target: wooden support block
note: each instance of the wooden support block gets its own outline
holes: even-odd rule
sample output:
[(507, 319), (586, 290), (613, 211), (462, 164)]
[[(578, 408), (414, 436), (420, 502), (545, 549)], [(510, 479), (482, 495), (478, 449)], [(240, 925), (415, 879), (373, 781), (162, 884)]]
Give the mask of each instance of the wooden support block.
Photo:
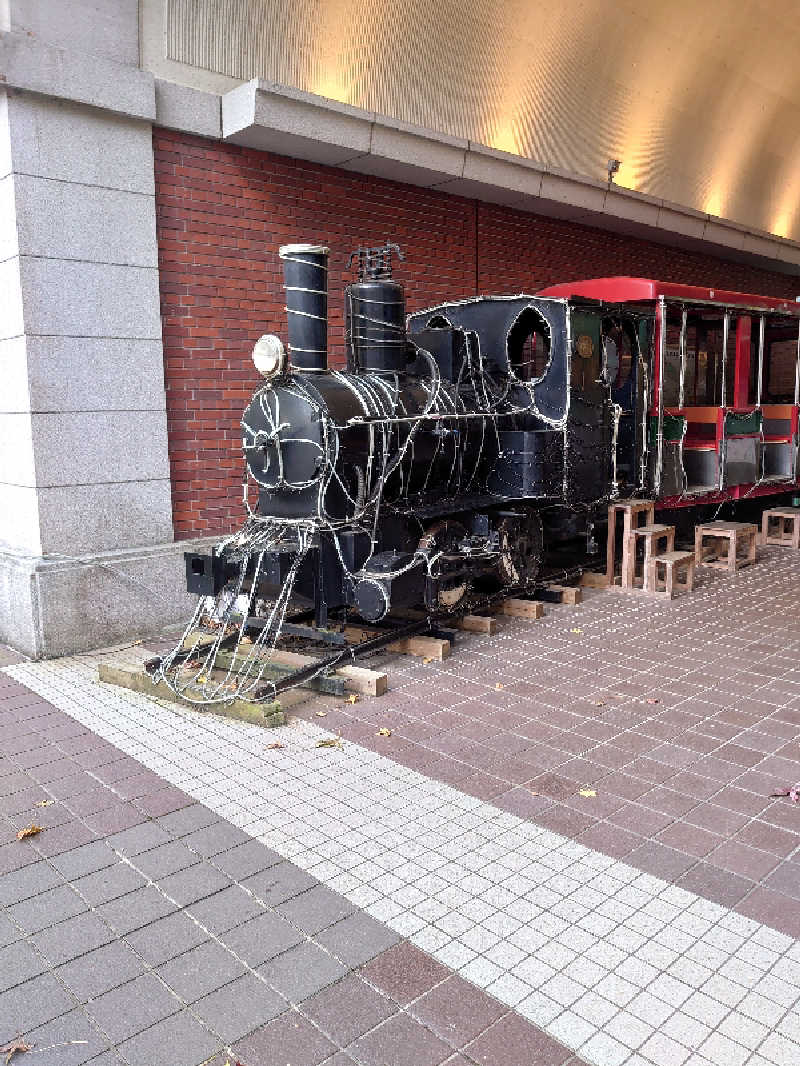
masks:
[(193, 703), (176, 695), (165, 685), (157, 685), (145, 671), (118, 667), (102, 662), (98, 667), (99, 681), (145, 694), (153, 698), (165, 700), (185, 706), (202, 713), (212, 713), (245, 721), (265, 727), (273, 727), (285, 724), (285, 717), (279, 702), (261, 703), (254, 703), (242, 700), (235, 700), (230, 703), (206, 706)]
[(582, 587), (599, 588), (605, 588), (609, 587), (609, 581), (606, 573), (599, 573), (591, 571), (584, 571), (579, 582)]
[[(451, 649), (451, 642), (445, 639), (422, 636), (411, 636), (391, 643), (385, 646), (385, 650), (393, 653), (406, 654), (442, 661), (450, 655)], [(344, 633), (350, 641), (359, 642), (380, 634), (382, 630), (358, 626), (347, 626)]]
[(560, 602), (564, 604), (575, 605), (582, 603), (582, 593), (579, 587), (566, 586), (555, 584), (549, 584), (548, 588), (560, 595)]
[(460, 630), (490, 635), (494, 635), (497, 630), (497, 625), (496, 621), (493, 617), (476, 615), (465, 615), (458, 621), (457, 626)]
[(513, 598), (510, 598), (503, 601), (500, 609), (502, 614), (508, 616), (522, 619), (533, 620), (541, 618), (544, 612), (544, 608), (540, 602)]
[[(345, 665), (334, 669), (334, 676), (343, 678), (345, 690), (364, 695), (379, 696), (384, 694), (388, 688), (388, 678), (386, 673), (349, 665)], [(272, 654), (272, 660), (280, 665), (296, 668), (305, 667), (314, 663), (315, 657), (277, 649)]]

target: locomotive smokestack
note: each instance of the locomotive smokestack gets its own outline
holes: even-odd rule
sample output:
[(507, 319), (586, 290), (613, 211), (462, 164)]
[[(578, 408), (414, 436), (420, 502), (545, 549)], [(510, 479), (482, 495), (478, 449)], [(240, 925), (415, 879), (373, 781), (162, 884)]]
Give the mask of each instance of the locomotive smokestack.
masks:
[(288, 325), (288, 344), (290, 365), (295, 369), (305, 371), (326, 371), (327, 365), (328, 247), (308, 244), (294, 244), (279, 247), (279, 255), (282, 261)]

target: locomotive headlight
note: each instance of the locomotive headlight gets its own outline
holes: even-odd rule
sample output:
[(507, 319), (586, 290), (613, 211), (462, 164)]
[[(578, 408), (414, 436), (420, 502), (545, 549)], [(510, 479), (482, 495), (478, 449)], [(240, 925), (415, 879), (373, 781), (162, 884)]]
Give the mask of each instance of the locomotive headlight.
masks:
[(275, 335), (262, 335), (256, 343), (253, 350), (252, 356), (255, 367), (266, 379), (273, 378), (283, 372), (286, 364), (286, 359), (284, 347), (279, 337)]

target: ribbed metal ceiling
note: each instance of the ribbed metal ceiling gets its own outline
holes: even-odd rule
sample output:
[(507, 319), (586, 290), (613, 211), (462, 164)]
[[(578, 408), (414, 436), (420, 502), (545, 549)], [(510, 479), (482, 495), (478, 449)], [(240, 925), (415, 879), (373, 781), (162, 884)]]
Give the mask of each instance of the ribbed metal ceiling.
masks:
[(800, 27), (797, 4), (784, 0), (718, 0), (706, 5), (693, 0), (568, 0), (559, 4), (538, 0), (220, 0), (167, 0), (167, 58), (243, 80), (259, 77), (525, 156), (563, 170), (604, 180), (609, 157), (621, 159), (617, 184), (780, 235), (800, 240)]

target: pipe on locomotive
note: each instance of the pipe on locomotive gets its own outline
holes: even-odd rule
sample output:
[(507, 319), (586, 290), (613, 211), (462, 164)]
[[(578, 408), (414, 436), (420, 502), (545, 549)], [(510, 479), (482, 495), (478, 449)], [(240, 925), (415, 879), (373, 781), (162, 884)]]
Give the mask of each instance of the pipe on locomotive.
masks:
[(303, 371), (326, 371), (327, 365), (328, 247), (309, 244), (292, 244), (279, 247), (279, 256), (282, 261), (286, 304), (289, 359), (291, 368)]

